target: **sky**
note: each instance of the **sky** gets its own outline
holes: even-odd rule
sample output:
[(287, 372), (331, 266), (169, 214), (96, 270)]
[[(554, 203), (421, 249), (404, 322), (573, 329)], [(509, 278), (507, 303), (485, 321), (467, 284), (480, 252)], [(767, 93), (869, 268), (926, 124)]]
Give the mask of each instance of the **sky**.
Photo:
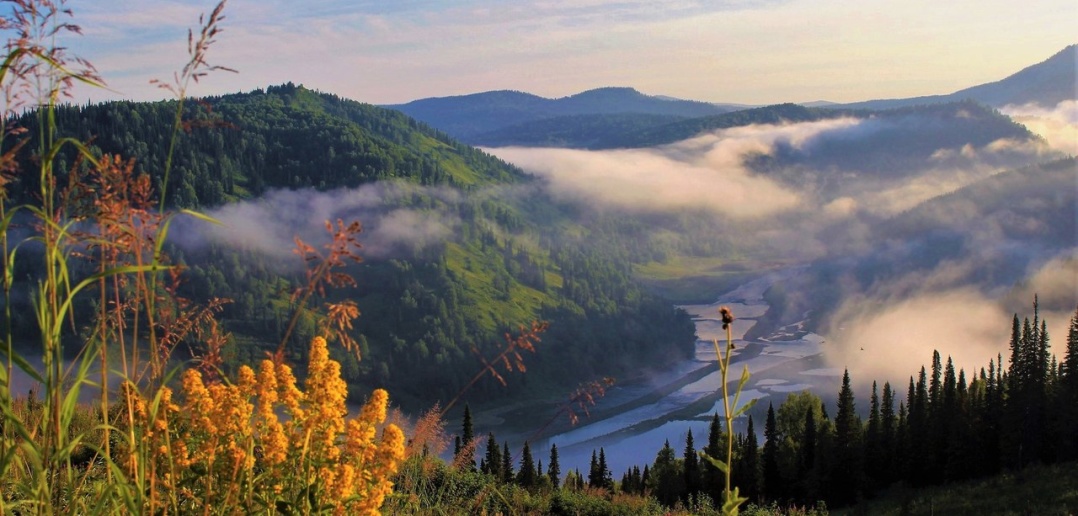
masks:
[[(1045, 59), (1077, 40), (1078, 3), (1071, 0), (948, 0), (461, 0), (228, 0), (221, 32), (210, 50), (207, 62), (236, 69), (238, 73), (216, 72), (189, 90), (194, 96), (238, 92), (288, 82), (374, 104), (395, 104), (417, 99), (508, 89), (556, 98), (603, 86), (629, 86), (647, 94), (713, 102), (756, 105), (824, 100), (841, 102), (950, 93), (969, 86), (995, 81)], [(69, 51), (94, 63), (110, 89), (78, 88), (75, 102), (115, 99), (154, 100), (170, 95), (149, 83), (152, 78), (168, 80), (185, 64), (187, 29), (198, 28), (199, 15), (213, 10), (214, 0), (67, 0), (84, 34), (63, 40)]]

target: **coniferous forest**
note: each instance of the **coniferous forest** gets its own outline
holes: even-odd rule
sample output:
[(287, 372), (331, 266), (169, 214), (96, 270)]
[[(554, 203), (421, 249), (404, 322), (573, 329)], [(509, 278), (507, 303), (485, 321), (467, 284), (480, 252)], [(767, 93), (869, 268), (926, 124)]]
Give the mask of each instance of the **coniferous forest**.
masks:
[[(354, 287), (333, 291), (336, 300), (352, 299), (363, 316), (355, 336), (362, 361), (353, 354), (339, 354), (348, 383), (395, 389), (401, 402), (418, 409), (431, 402), (431, 394), (445, 403), (467, 383), (487, 357), (495, 356), (507, 333), (540, 320), (552, 323), (542, 337), (543, 352), (530, 359), (528, 381), (540, 385), (571, 385), (608, 376), (632, 376), (640, 366), (656, 367), (688, 356), (695, 338), (691, 320), (632, 279), (631, 265), (670, 250), (632, 237), (632, 223), (608, 217), (586, 228), (562, 212), (554, 201), (528, 185), (535, 180), (516, 168), (395, 112), (286, 84), (248, 93), (206, 98), (184, 107), (185, 133), (174, 148), (169, 182), (154, 164), (163, 163), (170, 148), (169, 122), (177, 102), (126, 102), (56, 107), (55, 122), (60, 135), (90, 142), (90, 151), (97, 154), (130, 153), (135, 174), (147, 174), (169, 207), (210, 210), (230, 202), (257, 198), (271, 189), (296, 190), (300, 196), (379, 183), (375, 206), (342, 215), (380, 217), (401, 212), (457, 221), (452, 234), (421, 246), (404, 243), (373, 257), (360, 249), (362, 263), (348, 265), (348, 272), (362, 279)], [(277, 344), (297, 310), (290, 294), (302, 283), (301, 260), (230, 245), (225, 241), (193, 241), (189, 234), (206, 228), (175, 226), (168, 251), (188, 271), (178, 293), (190, 299), (228, 299), (220, 315), (234, 339), (224, 352), (230, 367), (250, 361)], [(285, 350), (298, 359), (317, 330), (317, 312), (302, 310)], [(503, 396), (519, 392), (524, 377), (509, 375), (505, 385), (487, 378), (474, 387), (478, 397)], [(78, 157), (68, 148), (58, 158), (59, 181), (80, 180), (82, 172), (69, 173)], [(15, 202), (31, 199), (39, 187), (31, 175), (12, 185), (10, 194)], [(11, 122), (36, 135), (38, 120), (32, 111)], [(32, 322), (16, 313), (15, 330), (25, 340), (32, 336)], [(296, 234), (316, 242), (323, 234)], [(34, 275), (28, 267), (17, 274)], [(93, 310), (87, 300), (80, 309)]]
[[(1069, 323), (1066, 339), (1054, 350), (1034, 302), (1032, 319), (1014, 316), (1007, 352), (969, 373), (935, 351), (930, 363), (911, 376), (907, 387), (872, 381), (870, 392), (856, 396), (848, 370), (843, 376), (836, 406), (827, 407), (820, 397), (807, 391), (791, 394), (777, 406), (769, 403), (764, 422), (748, 416), (747, 430), (734, 437), (733, 482), (750, 501), (749, 514), (789, 508), (826, 513), (828, 509), (863, 506), (900, 488), (906, 491), (954, 485), (1061, 464), (1062, 484), (1071, 486), (1069, 494), (1055, 505), (1043, 506), (1044, 513), (1065, 513), (1077, 504), (1078, 418), (1078, 309)], [(696, 513), (710, 513), (722, 495), (722, 471), (700, 458), (702, 454), (719, 457), (726, 438), (718, 414), (713, 417), (708, 435), (695, 438), (690, 431), (684, 443), (666, 443), (651, 462), (620, 473), (608, 470), (603, 448), (593, 452), (589, 471), (568, 470), (562, 488), (572, 490), (599, 489), (650, 498), (666, 507), (680, 507)], [(493, 433), (484, 439), (486, 454), (480, 461), (479, 471), (501, 481), (527, 488), (536, 487), (539, 476), (503, 475), (514, 466), (501, 458), (510, 452), (506, 443), (502, 452)], [(988, 513), (1026, 512), (1029, 501), (1004, 495)], [(475, 464), (457, 448), (455, 465)], [(548, 463), (552, 471), (560, 471), (554, 446)], [(474, 431), (466, 411), (463, 429), (465, 437)], [(526, 443), (522, 455), (532, 461)], [(552, 479), (545, 488), (559, 488)]]

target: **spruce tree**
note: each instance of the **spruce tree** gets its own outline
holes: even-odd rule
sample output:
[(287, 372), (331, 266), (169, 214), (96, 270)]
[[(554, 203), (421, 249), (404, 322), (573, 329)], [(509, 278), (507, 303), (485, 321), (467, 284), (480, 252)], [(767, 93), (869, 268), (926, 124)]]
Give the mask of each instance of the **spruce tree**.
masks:
[(475, 471), (476, 467), (474, 455), (475, 446), (474, 439), (474, 430), (469, 406), (466, 404), (464, 408), (462, 427), (462, 436), (456, 441), (455, 448), (454, 459), (456, 463), (462, 465), (463, 468), (470, 471)]
[(758, 441), (755, 432), (753, 418), (749, 414), (747, 424), (746, 437), (742, 447), (741, 458), (740, 462), (744, 465), (742, 469), (744, 473), (738, 483), (741, 488), (740, 494), (750, 500), (757, 500), (760, 494), (759, 483), (759, 473), (760, 467)]
[(1060, 412), (1060, 431), (1062, 436), (1073, 436), (1060, 441), (1059, 458), (1064, 461), (1078, 459), (1078, 439), (1072, 437), (1078, 435), (1078, 310), (1077, 308), (1068, 328), (1065, 354), (1060, 367), (1061, 371), (1060, 385), (1058, 397), (1060, 401), (1057, 405)]
[(502, 478), (501, 470), (502, 462), (500, 450), (493, 433), (488, 433), (488, 437), (484, 459), (485, 470), (483, 472), (491, 475), (498, 480)]
[(650, 472), (649, 486), (654, 496), (663, 504), (671, 507), (680, 500), (683, 489), (683, 478), (680, 468), (680, 463), (677, 459), (675, 450), (670, 445), (667, 440), (663, 447), (658, 453)]
[(561, 472), (560, 468), (558, 452), (556, 444), (552, 444), (550, 452), (550, 457), (547, 474), (555, 490), (559, 488)]
[[(724, 474), (709, 461), (703, 461), (702, 466), (704, 479), (703, 484), (703, 491), (709, 495), (713, 501), (718, 502), (724, 499), (723, 494), (725, 483)], [(714, 413), (709, 426), (708, 440), (704, 452), (707, 456), (717, 459), (724, 460), (723, 435), (722, 425), (716, 411)]]
[(700, 464), (695, 448), (691, 428), (687, 434), (685, 447), (683, 457), (683, 471), (685, 490), (684, 498), (686, 501), (700, 492), (701, 475)]
[(763, 492), (766, 499), (776, 501), (784, 501), (786, 494), (784, 483), (779, 470), (778, 455), (781, 436), (778, 434), (773, 404), (769, 403), (764, 434), (765, 440), (762, 457), (763, 465)]
[(613, 489), (613, 482), (612, 473), (608, 467), (606, 460), (604, 447), (600, 447), (599, 454), (598, 467), (600, 475), (600, 487), (607, 489)]
[(508, 483), (512, 483), (515, 479), (513, 463), (512, 462), (512, 457), (508, 442), (507, 440), (503, 445), (501, 474), (503, 482)]
[(862, 464), (861, 425), (856, 413), (855, 402), (847, 369), (843, 374), (842, 386), (838, 398), (837, 413), (835, 421), (835, 457), (836, 463), (833, 478), (832, 499), (839, 507), (853, 502), (860, 493)]
[(521, 466), (516, 478), (516, 483), (525, 488), (530, 488), (535, 486), (537, 482), (536, 471), (536, 466), (530, 450), (529, 442), (525, 441), (523, 446), (522, 453)]
[(896, 450), (896, 425), (894, 401), (894, 393), (889, 383), (885, 381), (880, 410), (880, 440), (881, 454), (879, 468), (880, 475), (878, 480), (885, 486), (890, 484), (896, 478), (893, 469)]
[(602, 481), (602, 475), (599, 464), (597, 451), (593, 449), (591, 460), (589, 465), (588, 486), (595, 488), (601, 487)]
[(865, 430), (864, 449), (863, 455), (865, 459), (865, 472), (869, 481), (868, 487), (873, 490), (882, 485), (882, 473), (881, 469), (883, 448), (881, 444), (881, 412), (877, 386), (877, 382), (873, 381), (871, 390), (869, 419)]

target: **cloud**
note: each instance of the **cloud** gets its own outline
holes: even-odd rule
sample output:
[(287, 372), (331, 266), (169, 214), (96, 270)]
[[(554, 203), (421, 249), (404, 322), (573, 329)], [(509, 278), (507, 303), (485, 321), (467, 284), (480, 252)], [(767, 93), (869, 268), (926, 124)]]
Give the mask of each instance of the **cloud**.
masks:
[[(356, 188), (322, 192), (311, 190), (278, 190), (269, 192), (258, 199), (230, 204), (208, 213), (222, 224), (198, 227), (210, 242), (254, 251), (299, 266), (299, 260), (292, 252), (295, 237), (319, 248), (329, 239), (324, 222), (359, 220), (364, 228), (359, 240), (362, 245), (360, 255), (380, 258), (394, 256), (451, 239), (459, 222), (454, 210), (446, 208), (458, 200), (458, 194), (448, 189), (418, 187), (401, 183), (377, 183)], [(205, 243), (195, 238), (189, 221), (173, 230), (174, 238), (184, 247), (196, 247)], [(412, 209), (406, 206), (413, 195), (435, 200), (422, 209)]]
[(765, 176), (751, 173), (744, 164), (747, 157), (769, 154), (777, 143), (799, 149), (826, 133), (859, 124), (858, 120), (844, 118), (817, 122), (776, 125), (749, 125), (706, 134), (662, 147), (645, 149), (594, 151), (542, 148), (495, 148), (488, 151), (546, 179), (553, 194), (559, 198), (638, 211), (654, 211), (700, 209), (737, 218), (756, 218), (788, 212), (802, 206), (805, 200), (802, 195), (786, 186)]
[(1047, 109), (1035, 104), (1016, 106), (1011, 105), (1003, 107), (1001, 111), (1020, 123), (1024, 124), (1028, 129), (1044, 138), (1050, 147), (1058, 151), (1072, 155), (1078, 155), (1078, 100), (1064, 100), (1051, 109)]
[(968, 378), (977, 370), (1006, 349), (1006, 340), (1010, 325), (1010, 315), (973, 288), (958, 288), (941, 292), (925, 293), (897, 299), (874, 300), (859, 298), (849, 299), (834, 316), (834, 328), (827, 332), (823, 355), (830, 366), (849, 369), (852, 379), (861, 384), (890, 381), (893, 388), (902, 391), (911, 375), (915, 376), (920, 367), (930, 365), (933, 350), (938, 350), (945, 360), (949, 356), (953, 358), (956, 369), (965, 368)]
[(796, 194), (769, 180), (750, 176), (740, 167), (701, 162), (688, 162), (676, 160), (651, 150), (589, 151), (558, 149), (501, 148), (488, 151), (546, 179), (552, 194), (559, 198), (638, 211), (657, 211), (683, 209), (704, 209), (737, 217), (754, 217), (772, 214), (795, 207), (799, 202)]
[(1025, 280), (1017, 286), (1003, 298), (1002, 303), (1009, 311), (1016, 313), (1028, 310), (1035, 296), (1037, 296), (1042, 313), (1048, 314), (1043, 317), (1050, 322), (1050, 335), (1055, 336), (1056, 352), (1061, 355), (1066, 334), (1063, 329), (1065, 324), (1078, 308), (1078, 250), (1073, 249), (1046, 262), (1028, 273)]
[(945, 361), (948, 356), (953, 358), (956, 369), (965, 369), (968, 379), (1000, 354), (1007, 358), (1012, 316), (1032, 319), (1034, 295), (1040, 298), (1039, 316), (1046, 324), (1054, 347), (1051, 352), (1062, 358), (1066, 328), (1078, 302), (1078, 254), (1072, 251), (1048, 260), (1035, 261), (1023, 276), (1027, 279), (1016, 287), (985, 288), (973, 278), (985, 267), (977, 257), (947, 261), (928, 271), (905, 274), (875, 285), (865, 293), (849, 287), (823, 332), (826, 338), (823, 354), (830, 367), (847, 368), (858, 383), (890, 381), (898, 389), (924, 365), (929, 366), (933, 350), (938, 350)]

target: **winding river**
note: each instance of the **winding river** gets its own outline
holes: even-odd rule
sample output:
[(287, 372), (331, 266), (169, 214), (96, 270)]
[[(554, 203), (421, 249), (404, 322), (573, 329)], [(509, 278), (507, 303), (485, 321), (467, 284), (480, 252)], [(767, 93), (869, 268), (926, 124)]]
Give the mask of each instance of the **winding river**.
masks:
[[(734, 388), (744, 365), (748, 367), (752, 376), (741, 396), (741, 404), (757, 398), (757, 407), (753, 410), (756, 432), (763, 433), (763, 414), (769, 401), (778, 406), (789, 393), (807, 389), (819, 393), (837, 392), (841, 371), (824, 367), (821, 354), (824, 338), (804, 329), (804, 322), (787, 325), (758, 340), (745, 341), (744, 336), (769, 309), (763, 294), (771, 286), (803, 272), (804, 267), (795, 267), (771, 273), (723, 294), (712, 304), (680, 306), (694, 318), (697, 336), (695, 356), (644, 381), (610, 389), (591, 411), (591, 417), (581, 418), (577, 425), (532, 442), (533, 455), (545, 462), (551, 443), (557, 444), (562, 473), (576, 468), (586, 474), (593, 450), (604, 449), (608, 466), (616, 479), (634, 465), (642, 466), (653, 462), (657, 453), (667, 440), (681, 457), (688, 431), (692, 431), (697, 450), (706, 444), (709, 423), (713, 414), (723, 415), (719, 373), (713, 339), (726, 340), (717, 308), (723, 305), (729, 306), (737, 318), (732, 327), (736, 348), (729, 380)], [(738, 431), (744, 431), (747, 417), (738, 418)]]

